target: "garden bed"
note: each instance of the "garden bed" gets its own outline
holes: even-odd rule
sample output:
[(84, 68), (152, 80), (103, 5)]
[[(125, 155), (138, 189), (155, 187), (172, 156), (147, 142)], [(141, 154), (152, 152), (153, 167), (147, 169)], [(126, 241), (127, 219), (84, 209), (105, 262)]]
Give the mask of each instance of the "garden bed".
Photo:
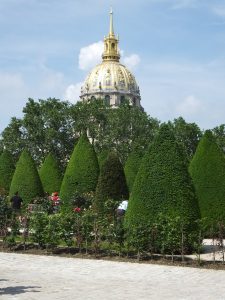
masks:
[[(139, 258), (137, 256), (134, 252), (123, 253), (119, 256), (116, 251), (111, 251), (109, 254), (109, 250), (101, 249), (96, 254), (94, 249), (89, 249), (87, 254), (85, 249), (80, 249), (76, 247), (68, 247), (60, 246), (53, 249), (41, 248), (36, 244), (32, 243), (26, 243), (25, 247), (24, 244), (19, 242), (11, 248), (4, 247), (3, 241), (1, 239), (0, 244), (0, 251), (8, 253), (14, 253), (50, 256), (57, 256), (73, 258), (104, 260), (122, 262), (137, 263), (152, 264), (174, 266), (189, 267), (220, 270), (225, 270), (225, 264), (220, 260), (212, 261), (213, 253), (207, 253), (207, 258), (211, 256), (211, 260), (205, 260), (204, 254), (202, 254), (202, 258), (199, 263), (196, 255), (186, 255), (183, 262), (181, 255), (175, 255), (173, 263), (171, 259), (171, 255), (167, 255), (163, 256), (159, 254), (155, 254), (151, 256), (148, 253), (144, 254)], [(217, 252), (216, 257), (221, 253)]]

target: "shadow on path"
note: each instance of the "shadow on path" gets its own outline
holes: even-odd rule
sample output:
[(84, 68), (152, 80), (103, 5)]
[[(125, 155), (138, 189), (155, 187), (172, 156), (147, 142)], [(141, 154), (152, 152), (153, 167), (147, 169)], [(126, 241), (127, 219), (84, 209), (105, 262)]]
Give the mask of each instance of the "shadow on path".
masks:
[[(38, 286), (14, 286), (10, 287), (0, 288), (0, 296), (3, 295), (13, 295), (20, 294), (28, 292), (40, 292), (39, 290), (35, 290), (35, 288), (41, 288)], [(0, 280), (3, 281), (5, 280)], [(33, 290), (30, 290), (31, 289)]]

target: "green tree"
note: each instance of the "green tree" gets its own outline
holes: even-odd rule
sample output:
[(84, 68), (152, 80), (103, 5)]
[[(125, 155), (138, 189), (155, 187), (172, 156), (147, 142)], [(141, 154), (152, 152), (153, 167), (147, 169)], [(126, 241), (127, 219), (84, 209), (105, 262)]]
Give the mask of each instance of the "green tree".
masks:
[(107, 201), (107, 200), (111, 199), (115, 201), (116, 204), (119, 201), (124, 198), (127, 199), (129, 195), (127, 186), (124, 172), (123, 167), (116, 153), (111, 152), (102, 166), (100, 173), (96, 190), (96, 195), (95, 199), (94, 204), (96, 211), (102, 212)]
[(110, 151), (107, 149), (102, 150), (99, 154), (98, 157), (99, 168), (101, 169), (102, 166), (107, 158)]
[(13, 117), (10, 122), (8, 126), (5, 128), (1, 134), (0, 147), (2, 150), (5, 149), (9, 151), (13, 156), (14, 157), (14, 161), (17, 161), (19, 156), (24, 148), (26, 144), (25, 139), (25, 134), (23, 126), (23, 120)]
[(17, 191), (18, 191), (24, 202), (26, 204), (30, 203), (36, 196), (43, 196), (43, 189), (40, 178), (33, 159), (32, 158), (30, 154), (27, 150), (24, 150), (21, 155), (16, 165), (16, 169), (13, 176), (10, 188), (10, 197)]
[(225, 151), (225, 124), (221, 124), (220, 126), (215, 127), (212, 131), (213, 134), (218, 145), (224, 153)]
[(76, 146), (75, 147), (69, 162), (67, 166), (61, 186), (60, 195), (66, 206), (71, 206), (71, 200), (77, 192), (81, 194), (94, 191), (96, 187), (99, 173), (99, 167), (97, 157), (94, 148), (90, 143), (85, 133), (80, 138)]
[(55, 157), (52, 153), (49, 153), (39, 171), (40, 178), (43, 186), (44, 191), (50, 194), (53, 192), (59, 192), (62, 180), (62, 176), (61, 171), (59, 167), (59, 163)]
[(124, 169), (127, 183), (129, 190), (130, 193), (132, 190), (133, 185), (141, 163), (141, 161), (143, 157), (143, 151), (140, 151), (140, 149), (134, 149), (130, 154), (125, 164), (125, 168)]
[(0, 190), (7, 192), (5, 193), (9, 192), (10, 186), (14, 171), (15, 171), (15, 166), (12, 155), (11, 154), (9, 151), (5, 150), (0, 156)]
[(134, 149), (134, 146), (139, 148), (141, 151), (145, 150), (153, 139), (155, 135), (158, 130), (159, 125), (159, 121), (150, 117), (143, 111), (126, 103), (120, 106), (116, 109), (111, 108), (111, 110), (108, 116), (108, 121), (107, 126), (104, 131), (104, 135), (103, 139), (104, 145), (108, 145), (109, 149), (115, 149), (118, 154), (121, 161), (123, 165), (124, 165), (130, 152)]
[(224, 178), (225, 170), (225, 162), (224, 155), (222, 151), (217, 144), (215, 139), (211, 131), (207, 130), (204, 135), (199, 144), (195, 154), (190, 164), (189, 170), (195, 186), (196, 192), (198, 197), (199, 205), (202, 217), (207, 219), (209, 223), (221, 220), (225, 221), (225, 176)]
[(63, 165), (65, 165), (74, 145), (75, 139), (72, 126), (73, 122), (70, 111), (72, 106), (67, 102), (52, 98), (48, 98), (50, 99), (34, 101), (33, 99), (29, 99), (23, 110), (24, 115), (23, 122), (23, 126), (25, 130), (26, 146), (39, 166), (44, 161), (46, 153), (52, 152), (55, 155)]
[(74, 130), (74, 120), (71, 113), (72, 108), (72, 104), (52, 98), (48, 98), (50, 99), (34, 101), (33, 99), (28, 99), (26, 105), (23, 109), (24, 116), (22, 119), (12, 118), (10, 123), (1, 134), (0, 149), (7, 149), (12, 153), (16, 161), (24, 148), (27, 148), (38, 166), (42, 163), (47, 153), (52, 152), (59, 160), (64, 167), (74, 146), (77, 136)]
[(173, 131), (174, 134), (178, 142), (183, 146), (189, 160), (192, 158), (195, 152), (198, 145), (199, 141), (202, 136), (202, 132), (196, 123), (188, 123), (181, 117), (180, 117), (171, 122), (169, 122), (169, 125)]
[(47, 153), (53, 153), (59, 160), (64, 168), (76, 142), (81, 133), (87, 131), (91, 142), (94, 146), (97, 154), (101, 153), (105, 150), (115, 150), (118, 154), (123, 165), (124, 164), (135, 143), (141, 149), (146, 149), (148, 145), (153, 139), (155, 134), (158, 130), (159, 124), (158, 120), (152, 118), (140, 109), (125, 103), (116, 109), (108, 106), (101, 100), (86, 102), (79, 102), (73, 105), (68, 102), (50, 98), (49, 99), (36, 101), (29, 98), (23, 110), (24, 115), (22, 119), (12, 118), (10, 123), (1, 134), (0, 145), (0, 151), (6, 149), (12, 153), (16, 161), (24, 148), (27, 148), (38, 166), (42, 164)]
[(134, 224), (140, 225), (141, 223), (145, 224), (149, 222), (154, 223), (160, 213), (181, 218), (188, 221), (191, 227), (193, 222), (199, 217), (199, 210), (194, 190), (188, 170), (185, 155), (182, 148), (177, 142), (169, 126), (164, 124), (161, 127), (158, 135), (151, 146), (150, 146), (143, 159), (134, 184), (129, 202), (128, 209), (125, 218), (125, 222), (128, 227)]

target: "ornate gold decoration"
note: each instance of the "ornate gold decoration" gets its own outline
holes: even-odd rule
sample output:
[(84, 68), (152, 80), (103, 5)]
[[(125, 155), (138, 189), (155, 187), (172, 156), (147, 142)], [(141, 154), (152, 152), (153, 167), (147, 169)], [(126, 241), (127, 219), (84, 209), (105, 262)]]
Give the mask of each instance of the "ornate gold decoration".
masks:
[(81, 99), (83, 100), (94, 99), (93, 96), (96, 98), (102, 97), (105, 99), (106, 95), (110, 100), (110, 104), (115, 105), (119, 105), (124, 97), (129, 99), (130, 103), (135, 103), (135, 105), (140, 106), (140, 92), (134, 76), (132, 74), (126, 67), (119, 62), (120, 56), (119, 52), (118, 47), (119, 38), (115, 36), (114, 32), (113, 23), (113, 13), (111, 8), (110, 14), (110, 18), (109, 31), (108, 35), (104, 39), (104, 51), (102, 56), (103, 60), (101, 64), (97, 65), (89, 74), (85, 80), (81, 94)]

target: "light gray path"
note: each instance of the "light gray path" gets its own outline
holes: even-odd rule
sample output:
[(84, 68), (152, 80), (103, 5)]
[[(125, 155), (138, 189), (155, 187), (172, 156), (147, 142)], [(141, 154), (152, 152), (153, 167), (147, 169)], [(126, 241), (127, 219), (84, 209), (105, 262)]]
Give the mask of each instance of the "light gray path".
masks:
[(141, 264), (80, 259), (20, 254), (8, 253), (0, 253), (0, 299), (27, 299), (31, 300), (36, 299), (68, 299), (86, 299), (105, 300), (109, 299), (121, 300), (119, 299), (137, 300), (146, 299), (150, 300), (155, 299), (205, 299), (215, 300), (225, 299), (225, 271), (204, 270), (191, 268), (174, 267), (146, 264)]

